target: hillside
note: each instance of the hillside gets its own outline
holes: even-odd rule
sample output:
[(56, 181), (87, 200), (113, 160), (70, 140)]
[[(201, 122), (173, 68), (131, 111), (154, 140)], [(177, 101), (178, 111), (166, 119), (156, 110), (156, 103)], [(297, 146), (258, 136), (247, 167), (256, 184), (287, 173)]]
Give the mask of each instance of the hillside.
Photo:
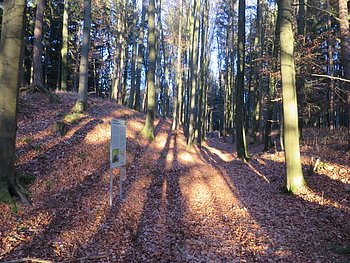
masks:
[[(350, 262), (350, 254), (341, 248), (350, 246), (350, 155), (331, 148), (329, 144), (321, 143), (321, 150), (316, 151), (313, 146), (305, 144), (302, 149), (303, 167), (309, 188), (295, 196), (284, 193), (281, 189), (284, 184), (284, 171), (283, 154), (273, 152), (261, 153), (261, 146), (249, 148), (252, 158), (248, 164), (236, 159), (233, 146), (219, 138), (209, 138), (202, 148), (187, 148), (182, 132), (171, 132), (171, 120), (159, 119), (156, 123), (156, 140), (150, 143), (138, 135), (146, 118), (143, 114), (118, 105), (109, 100), (91, 99), (87, 113), (83, 115), (65, 117), (69, 129), (63, 137), (53, 132), (53, 123), (66, 115), (74, 104), (76, 99), (75, 94), (59, 93), (61, 104), (50, 104), (42, 94), (21, 95), (19, 107), (16, 166), (19, 173), (35, 176), (35, 181), (28, 185), (33, 207), (19, 205), (17, 213), (4, 204), (0, 204), (0, 262), (24, 258), (40, 259), (44, 262)], [(114, 205), (109, 207), (109, 156), (110, 122), (113, 117), (127, 121), (127, 173), (123, 185), (123, 199), (119, 200), (118, 175), (115, 170)], [(320, 156), (325, 165), (318, 173), (309, 173), (310, 157)]]

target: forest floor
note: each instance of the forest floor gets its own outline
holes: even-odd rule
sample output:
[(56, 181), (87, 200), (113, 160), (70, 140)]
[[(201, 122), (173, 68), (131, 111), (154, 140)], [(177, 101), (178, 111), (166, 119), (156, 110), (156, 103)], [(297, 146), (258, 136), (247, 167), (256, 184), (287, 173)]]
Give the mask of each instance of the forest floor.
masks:
[[(209, 138), (202, 147), (187, 148), (182, 132), (171, 132), (171, 120), (159, 119), (156, 123), (156, 139), (150, 143), (140, 137), (139, 132), (143, 126), (145, 116), (107, 100), (91, 99), (87, 114), (75, 116), (69, 125), (69, 131), (63, 136), (55, 134), (52, 129), (53, 123), (69, 112), (76, 99), (75, 95), (60, 93), (61, 104), (50, 104), (44, 96), (39, 94), (21, 95), (19, 107), (16, 166), (20, 174), (34, 175), (37, 179), (28, 185), (33, 206), (29, 207), (18, 204), (18, 211), (4, 204), (0, 204), (0, 262), (21, 262), (13, 260), (27, 258), (40, 259), (44, 262), (350, 262), (350, 253), (344, 249), (350, 247), (350, 153), (343, 152), (341, 134), (323, 134), (321, 130), (306, 132), (302, 152), (303, 169), (309, 187), (296, 195), (286, 194), (283, 190), (285, 173), (283, 152), (262, 152), (262, 146), (252, 146), (248, 148), (252, 158), (248, 164), (237, 159), (233, 145), (220, 138)], [(109, 160), (110, 122), (112, 118), (122, 119), (127, 121), (127, 152), (126, 177), (123, 183), (122, 200), (119, 199), (118, 172), (114, 171), (113, 207), (109, 206)], [(324, 165), (317, 173), (310, 173), (311, 157), (320, 157)], [(320, 138), (315, 146), (315, 138)]]

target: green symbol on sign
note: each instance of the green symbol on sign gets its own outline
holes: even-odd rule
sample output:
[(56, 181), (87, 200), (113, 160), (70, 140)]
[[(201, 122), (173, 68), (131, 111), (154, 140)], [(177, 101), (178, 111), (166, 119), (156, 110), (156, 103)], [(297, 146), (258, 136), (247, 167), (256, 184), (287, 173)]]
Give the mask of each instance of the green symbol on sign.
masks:
[(119, 149), (113, 149), (112, 152), (112, 163), (116, 163), (120, 161), (120, 155), (119, 157), (120, 152)]

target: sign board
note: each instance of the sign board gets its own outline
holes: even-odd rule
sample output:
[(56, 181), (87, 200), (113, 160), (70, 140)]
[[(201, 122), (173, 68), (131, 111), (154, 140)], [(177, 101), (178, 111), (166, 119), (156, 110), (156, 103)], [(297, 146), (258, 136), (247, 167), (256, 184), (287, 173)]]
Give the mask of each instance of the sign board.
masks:
[(122, 166), (126, 164), (126, 130), (125, 121), (121, 120), (113, 119), (111, 123), (111, 132), (110, 155), (110, 204), (112, 207), (113, 195), (113, 171), (112, 173), (113, 168), (121, 167), (120, 168), (119, 191), (120, 200), (122, 200), (122, 182), (126, 177), (126, 170), (125, 166)]
[(110, 155), (110, 167), (112, 168), (116, 168), (126, 164), (126, 130), (125, 121), (113, 119), (111, 123), (111, 134)]

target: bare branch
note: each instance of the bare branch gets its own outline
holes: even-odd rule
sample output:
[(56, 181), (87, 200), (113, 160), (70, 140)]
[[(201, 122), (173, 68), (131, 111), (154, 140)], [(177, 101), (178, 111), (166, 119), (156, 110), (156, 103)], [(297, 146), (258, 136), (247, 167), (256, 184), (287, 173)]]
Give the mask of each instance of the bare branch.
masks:
[(350, 83), (350, 80), (338, 77), (331, 76), (329, 75), (315, 74), (311, 74), (311, 76), (326, 78), (328, 78), (338, 80), (345, 82), (346, 82)]

